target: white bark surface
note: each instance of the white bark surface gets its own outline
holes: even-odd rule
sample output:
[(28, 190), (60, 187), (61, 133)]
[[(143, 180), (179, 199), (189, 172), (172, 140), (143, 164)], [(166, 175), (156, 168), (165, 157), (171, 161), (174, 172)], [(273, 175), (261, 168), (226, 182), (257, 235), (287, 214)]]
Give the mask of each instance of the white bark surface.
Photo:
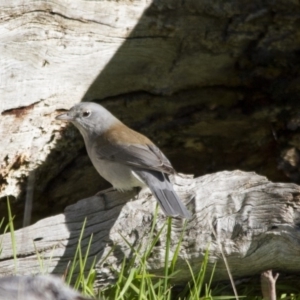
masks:
[[(188, 222), (180, 250), (177, 266), (179, 271), (175, 280), (181, 283), (191, 278), (185, 260), (189, 262), (195, 271), (199, 270), (205, 252), (209, 244), (209, 271), (215, 262), (217, 263), (214, 280), (227, 280), (228, 276), (221, 253), (221, 247), (228, 261), (234, 279), (257, 274), (265, 270), (274, 269), (288, 273), (299, 272), (300, 268), (299, 255), (300, 187), (294, 184), (269, 182), (266, 178), (253, 173), (236, 171), (216, 173), (193, 179), (189, 177), (176, 177), (175, 188), (193, 214), (193, 218)], [(82, 200), (66, 209), (65, 213), (42, 220), (33, 225), (15, 232), (17, 251), (17, 269), (19, 274), (33, 274), (41, 272), (41, 266), (37, 258), (37, 251), (43, 259), (43, 269), (60, 275), (64, 273), (68, 263), (73, 258), (84, 219), (88, 218), (81, 246), (84, 254), (91, 235), (93, 235), (89, 259), (89, 265), (96, 255), (97, 286), (103, 286), (116, 279), (113, 269), (118, 269), (124, 256), (129, 257), (132, 251), (122, 237), (129, 241), (136, 249), (142, 243), (142, 252), (149, 243), (149, 236), (156, 202), (145, 189), (136, 201), (132, 193), (124, 194), (115, 192), (107, 194), (105, 201), (97, 196)], [(0, 259), (0, 276), (13, 274), (15, 269), (12, 250), (11, 235), (7, 233), (1, 237), (2, 245), (2, 253)], [(165, 230), (148, 261), (148, 267), (151, 273), (163, 275), (165, 247)], [(182, 231), (183, 220), (172, 219), (171, 259)], [(159, 209), (158, 221), (154, 226), (157, 233), (166, 220)]]
[[(129, 6), (127, 1), (46, 1), (0, 0), (0, 89), (1, 93), (0, 106), (1, 117), (0, 136), (1, 143), (0, 147), (1, 181), (0, 198), (10, 195), (18, 198), (20, 191), (20, 183), (28, 174), (30, 170), (35, 169), (44, 162), (53, 148), (61, 126), (58, 122), (54, 121), (57, 109), (69, 108), (76, 103), (80, 102), (97, 76), (101, 73), (138, 22), (150, 2), (146, 0), (138, 1), (131, 1)], [(123, 92), (107, 80), (102, 87), (103, 91), (96, 95), (100, 98)], [(123, 88), (128, 84), (124, 83)]]
[(60, 279), (53, 276), (45, 276), (41, 275), (39, 276), (12, 276), (8, 277), (0, 278), (0, 300), (67, 300), (87, 300), (92, 299), (84, 297), (77, 292), (73, 290), (69, 287)]
[[(68, 0), (58, 1), (30, 1), (14, 0), (10, 1), (0, 0), (1, 12), (1, 25), (0, 29), (1, 37), (1, 89), (6, 92), (1, 100), (1, 111), (27, 106), (41, 102), (48, 106), (55, 103), (57, 108), (67, 105), (69, 106), (80, 101), (93, 81), (105, 67), (129, 34), (134, 28), (151, 1), (147, 0), (137, 1), (131, 1), (129, 6), (127, 1), (72, 1)], [(106, 96), (112, 94), (107, 92)]]

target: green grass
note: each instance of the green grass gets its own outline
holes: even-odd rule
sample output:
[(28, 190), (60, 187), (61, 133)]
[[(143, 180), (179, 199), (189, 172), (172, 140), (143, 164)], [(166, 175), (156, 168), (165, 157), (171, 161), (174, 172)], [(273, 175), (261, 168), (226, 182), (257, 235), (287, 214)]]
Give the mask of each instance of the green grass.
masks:
[[(171, 231), (172, 219), (168, 218), (165, 224), (155, 236), (154, 233), (154, 227), (156, 215), (155, 213), (152, 227), (150, 232), (151, 242), (147, 248), (141, 253), (141, 245), (135, 248), (123, 237), (124, 242), (129, 246), (133, 256), (129, 259), (124, 258), (120, 270), (116, 272), (118, 278), (117, 282), (99, 293), (97, 296), (101, 296), (101, 299), (108, 299), (123, 300), (127, 299), (138, 300), (167, 300), (174, 299), (173, 286), (172, 279), (176, 278), (177, 271), (176, 264), (185, 228), (183, 228), (179, 242), (172, 257), (170, 257), (171, 241)], [(187, 266), (190, 270), (192, 280), (186, 286), (186, 288), (181, 288), (180, 296), (176, 299), (185, 299), (189, 300), (198, 299), (201, 293), (203, 299), (214, 299), (211, 295), (211, 277), (208, 283), (204, 281), (206, 266), (208, 262), (208, 250), (198, 274), (194, 274), (188, 262), (186, 261)], [(166, 238), (165, 261), (164, 265), (163, 276), (158, 276), (149, 272), (147, 268), (147, 260), (152, 252), (154, 247), (166, 227)]]
[[(174, 281), (179, 271), (176, 267), (185, 230), (186, 224), (184, 224), (179, 241), (173, 253), (171, 251), (171, 238), (172, 218), (167, 218), (165, 223), (156, 234), (155, 231), (155, 226), (157, 218), (157, 206), (150, 232), (150, 242), (146, 248), (142, 250), (142, 244), (134, 246), (123, 236), (119, 234), (130, 249), (132, 254), (129, 258), (124, 258), (119, 269), (114, 271), (117, 279), (116, 282), (101, 290), (97, 290), (93, 289), (96, 278), (96, 268), (95, 270), (96, 259), (88, 266), (88, 258), (93, 236), (91, 235), (85, 252), (81, 244), (86, 224), (86, 220), (84, 221), (76, 250), (72, 261), (69, 265), (64, 276), (67, 284), (72, 284), (73, 288), (80, 291), (83, 295), (105, 300), (194, 300), (199, 299), (203, 300), (210, 299), (219, 300), (236, 299), (231, 284), (216, 284), (212, 285), (215, 267), (208, 275), (207, 267), (209, 258), (209, 246), (208, 246), (202, 263), (197, 272), (193, 271), (192, 266), (186, 260), (186, 267), (190, 273), (190, 281), (180, 286), (175, 286)], [(147, 267), (147, 263), (157, 243), (162, 236), (165, 231), (166, 244), (164, 258), (165, 256), (163, 275), (159, 276), (150, 272)], [(253, 285), (248, 283), (239, 287), (238, 292), (238, 299), (250, 299), (261, 300), (259, 285), (259, 281), (257, 281), (258, 288), (253, 289)], [(4, 232), (10, 232), (12, 243), (12, 254), (14, 258), (15, 266), (15, 272), (17, 275), (17, 261), (16, 244), (14, 236), (14, 229), (12, 213), (8, 201), (8, 224), (4, 227)], [(300, 300), (300, 296), (297, 290), (293, 293), (286, 293), (287, 290), (292, 291), (290, 287), (286, 286), (281, 286), (277, 285), (282, 291), (278, 299)], [(45, 263), (40, 253), (36, 253), (41, 267), (41, 273), (45, 273)], [(109, 252), (102, 260), (101, 265), (110, 254)], [(0, 223), (0, 228), (4, 226), (4, 219)], [(1, 244), (2, 240), (0, 235), (0, 258), (1, 256)], [(111, 251), (115, 251), (112, 247)]]
[(66, 279), (66, 283), (70, 285), (74, 276), (75, 270), (79, 269), (78, 276), (77, 274), (75, 282), (73, 285), (74, 289), (79, 290), (85, 295), (90, 296), (95, 296), (95, 293), (93, 289), (93, 285), (95, 281), (96, 273), (95, 267), (96, 259), (95, 257), (87, 273), (86, 271), (87, 261), (93, 236), (92, 234), (90, 237), (89, 242), (85, 253), (82, 252), (81, 244), (86, 223), (86, 219), (85, 218), (79, 238), (78, 243), (71, 266), (67, 273)]

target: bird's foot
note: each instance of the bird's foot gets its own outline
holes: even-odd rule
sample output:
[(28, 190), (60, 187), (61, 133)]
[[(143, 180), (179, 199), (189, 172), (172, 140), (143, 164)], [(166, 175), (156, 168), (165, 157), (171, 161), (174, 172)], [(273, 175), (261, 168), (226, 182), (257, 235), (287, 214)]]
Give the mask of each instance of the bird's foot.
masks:
[(110, 192), (115, 191), (117, 190), (113, 187), (110, 187), (110, 188), (100, 191), (95, 194), (95, 196), (99, 196), (101, 197), (106, 196), (104, 195)]
[(100, 197), (103, 199), (104, 207), (104, 209), (106, 209), (107, 193), (112, 192), (117, 190), (113, 187), (110, 187), (110, 188), (100, 191), (95, 194), (95, 196)]

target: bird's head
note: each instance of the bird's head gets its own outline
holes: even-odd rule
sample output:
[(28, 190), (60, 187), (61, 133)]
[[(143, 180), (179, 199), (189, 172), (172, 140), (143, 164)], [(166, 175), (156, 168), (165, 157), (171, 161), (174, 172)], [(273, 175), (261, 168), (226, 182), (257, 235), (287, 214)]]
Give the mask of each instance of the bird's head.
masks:
[(62, 121), (71, 122), (79, 129), (83, 136), (94, 134), (98, 135), (102, 134), (117, 122), (119, 122), (117, 118), (116, 118), (107, 110), (102, 106), (98, 104), (91, 102), (83, 102), (74, 106), (66, 112), (57, 116), (56, 115), (56, 119)]

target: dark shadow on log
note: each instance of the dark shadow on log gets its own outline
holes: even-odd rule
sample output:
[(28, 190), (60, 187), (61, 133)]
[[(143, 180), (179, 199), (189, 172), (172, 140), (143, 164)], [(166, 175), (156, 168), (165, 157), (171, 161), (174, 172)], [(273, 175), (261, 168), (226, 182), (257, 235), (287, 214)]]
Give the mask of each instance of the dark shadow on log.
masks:
[[(67, 227), (70, 233), (69, 242), (63, 255), (59, 260), (57, 267), (53, 271), (54, 274), (62, 275), (66, 272), (69, 262), (73, 261), (75, 253), (74, 250), (74, 246), (78, 245), (81, 233), (83, 233), (80, 248), (82, 249), (82, 253), (87, 253), (87, 249), (91, 239), (92, 241), (89, 251), (86, 269), (86, 273), (89, 271), (94, 261), (96, 262), (103, 261), (104, 253), (107, 247), (117, 248), (117, 245), (109, 238), (110, 231), (119, 217), (124, 205), (135, 197), (135, 191), (131, 192), (123, 193), (113, 192), (105, 194), (105, 198), (96, 196), (78, 201), (77, 203), (66, 208), (64, 213)], [(78, 274), (78, 267), (75, 272), (75, 278)], [(100, 228), (98, 224), (102, 224)], [(85, 221), (86, 223), (84, 228)]]

